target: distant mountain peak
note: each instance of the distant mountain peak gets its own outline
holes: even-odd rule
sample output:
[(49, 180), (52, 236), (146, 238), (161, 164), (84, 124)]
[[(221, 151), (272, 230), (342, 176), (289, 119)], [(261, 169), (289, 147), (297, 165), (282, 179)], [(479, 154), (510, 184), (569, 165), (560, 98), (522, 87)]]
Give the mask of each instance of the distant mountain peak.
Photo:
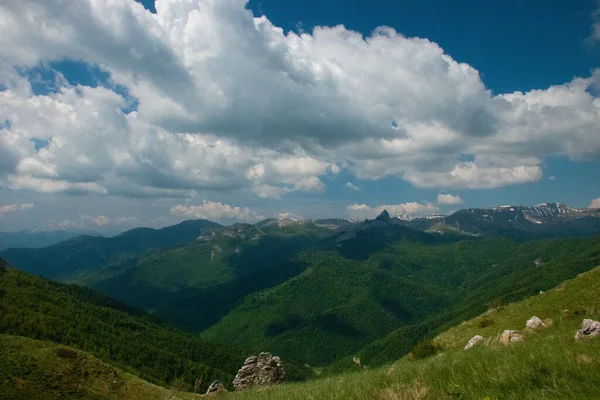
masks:
[(383, 210), (376, 218), (376, 220), (378, 220), (385, 221), (390, 219), (391, 218), (389, 212), (388, 214), (387, 210)]

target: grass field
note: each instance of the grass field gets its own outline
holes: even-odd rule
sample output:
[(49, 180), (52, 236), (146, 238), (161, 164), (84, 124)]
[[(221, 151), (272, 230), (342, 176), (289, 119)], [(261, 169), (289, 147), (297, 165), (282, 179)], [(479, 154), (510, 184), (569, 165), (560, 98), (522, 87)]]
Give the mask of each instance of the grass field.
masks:
[[(600, 399), (600, 338), (575, 342), (574, 336), (583, 318), (600, 319), (600, 268), (596, 268), (547, 292), (507, 306), (500, 307), (450, 330), (437, 337), (434, 342), (440, 350), (436, 355), (423, 359), (416, 359), (410, 355), (391, 365), (361, 372), (329, 377), (301, 384), (291, 384), (246, 392), (227, 394), (226, 398), (235, 400), (250, 399), (286, 400), (291, 399), (380, 399), (384, 400), (419, 399)], [(495, 339), (505, 329), (521, 330), (526, 338), (525, 342), (504, 346)], [(543, 319), (553, 319), (552, 326), (534, 331), (524, 330), (526, 320), (535, 315)], [(475, 334), (484, 335), (487, 343), (466, 351), (462, 349)]]
[(0, 335), (0, 399), (5, 400), (57, 400), (61, 399), (104, 400), (190, 400), (200, 398), (200, 396), (154, 385), (102, 362), (88, 354), (68, 347), (11, 335)]

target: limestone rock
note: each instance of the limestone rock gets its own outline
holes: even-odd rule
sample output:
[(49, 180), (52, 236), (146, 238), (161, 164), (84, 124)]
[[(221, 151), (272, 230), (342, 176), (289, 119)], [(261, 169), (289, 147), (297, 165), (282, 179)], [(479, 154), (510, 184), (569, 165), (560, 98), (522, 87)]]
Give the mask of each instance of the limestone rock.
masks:
[(477, 335), (472, 338), (469, 341), (465, 347), (464, 350), (467, 350), (475, 346), (476, 345), (485, 341), (484, 337), (480, 336), (481, 335)]
[(583, 338), (600, 336), (600, 322), (589, 319), (584, 319), (582, 323), (582, 327), (576, 334), (575, 339), (579, 340)]
[(285, 372), (283, 364), (279, 357), (274, 356), (270, 353), (263, 352), (256, 356), (248, 357), (242, 367), (238, 372), (233, 382), (234, 390), (241, 391), (254, 386), (260, 386), (277, 384), (285, 382)]
[(526, 322), (526, 328), (531, 329), (545, 328), (546, 324), (539, 317), (535, 316), (534, 316)]
[(215, 380), (209, 387), (206, 393), (207, 395), (215, 393), (226, 390), (223, 384), (221, 383), (217, 380)]
[(516, 342), (521, 342), (525, 340), (525, 337), (518, 332), (520, 331), (514, 330), (505, 330), (501, 335), (499, 339), (499, 342), (505, 345), (509, 345)]

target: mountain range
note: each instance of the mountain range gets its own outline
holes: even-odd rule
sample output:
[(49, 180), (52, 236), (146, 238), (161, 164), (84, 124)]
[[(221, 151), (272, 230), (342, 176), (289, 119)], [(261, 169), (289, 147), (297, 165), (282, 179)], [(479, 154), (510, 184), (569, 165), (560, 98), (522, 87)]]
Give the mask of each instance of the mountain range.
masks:
[[(353, 369), (355, 357), (374, 367), (402, 358), (424, 337), (436, 335), (499, 304), (506, 304), (543, 292), (600, 264), (600, 210), (570, 208), (562, 204), (550, 203), (533, 207), (503, 206), (491, 209), (465, 209), (448, 216), (429, 216), (412, 219), (393, 217), (385, 210), (374, 219), (351, 221), (341, 219), (301, 220), (288, 217), (265, 220), (253, 225), (240, 223), (227, 226), (204, 220), (187, 221), (161, 229), (137, 228), (111, 238), (83, 235), (43, 248), (14, 248), (0, 251), (0, 257), (8, 262), (0, 267), (0, 332), (50, 341), (84, 350), (106, 362), (155, 383), (170, 384), (181, 377), (190, 388), (199, 370), (208, 377), (229, 380), (246, 354), (269, 351), (287, 359), (293, 380), (310, 377), (312, 368), (327, 374)], [(195, 340), (200, 359), (184, 355)], [(147, 354), (138, 342), (153, 349)], [(93, 323), (101, 314), (102, 324)]]
[[(82, 236), (39, 249), (10, 249), (0, 252), (0, 256), (21, 270), (52, 279), (85, 285), (190, 331), (199, 332), (205, 337), (258, 350), (266, 347), (304, 363), (327, 365), (385, 337), (396, 329), (412, 329), (417, 332), (434, 330), (446, 323), (473, 315), (460, 310), (478, 311), (495, 297), (514, 298), (540, 290), (572, 275), (559, 273), (554, 277), (541, 276), (535, 265), (536, 260), (563, 265), (576, 247), (584, 254), (597, 245), (597, 239), (565, 239), (600, 233), (600, 210), (576, 209), (557, 203), (547, 203), (533, 207), (503, 206), (492, 209), (468, 209), (458, 211), (449, 216), (428, 216), (409, 220), (390, 216), (385, 210), (375, 219), (356, 222), (341, 219), (301, 220), (290, 218), (270, 219), (254, 224), (235, 224), (227, 227), (210, 221), (196, 220), (161, 229), (137, 228), (111, 238)], [(491, 278), (494, 283), (507, 282), (501, 290), (492, 289), (479, 293)], [(529, 292), (522, 288), (515, 277), (525, 271), (532, 276), (522, 277)], [(408, 339), (402, 351), (409, 349), (412, 342)]]

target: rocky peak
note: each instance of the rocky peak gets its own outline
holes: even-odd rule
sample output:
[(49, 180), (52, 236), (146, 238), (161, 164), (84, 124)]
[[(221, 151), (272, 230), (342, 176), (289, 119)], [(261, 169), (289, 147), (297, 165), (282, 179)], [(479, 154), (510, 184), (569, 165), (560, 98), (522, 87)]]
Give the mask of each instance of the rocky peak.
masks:
[(385, 221), (392, 219), (387, 211), (388, 210), (383, 210), (376, 218), (376, 220)]

